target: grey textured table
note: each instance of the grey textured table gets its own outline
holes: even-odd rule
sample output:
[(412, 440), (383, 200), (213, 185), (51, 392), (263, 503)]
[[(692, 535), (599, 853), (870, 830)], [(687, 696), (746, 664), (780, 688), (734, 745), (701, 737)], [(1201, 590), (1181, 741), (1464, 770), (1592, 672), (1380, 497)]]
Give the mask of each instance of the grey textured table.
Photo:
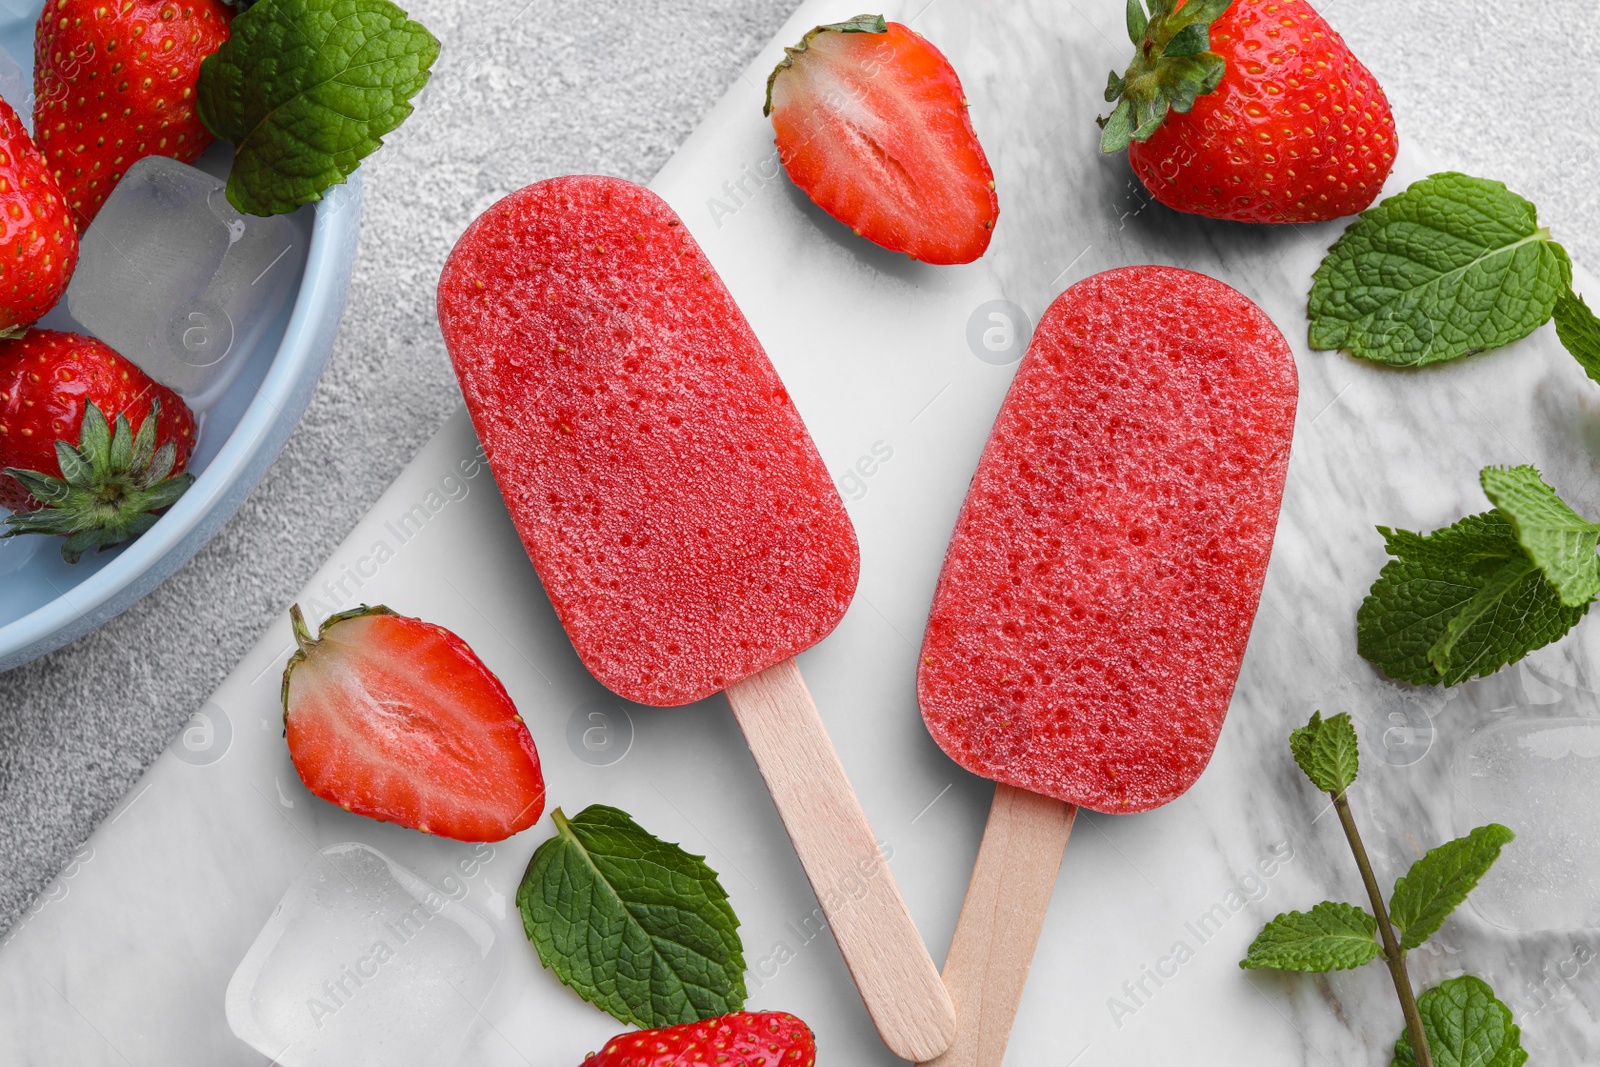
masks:
[[(433, 290), (443, 259), (469, 221), (500, 196), (542, 177), (569, 172), (604, 172), (647, 181), (793, 10), (798, 0), (600, 0), (481, 6), (453, 0), (414, 0), (407, 6), (445, 43), (432, 88), (418, 113), (366, 167), (366, 203), (359, 257), (337, 347), (312, 407), (274, 468), (232, 522), (167, 585), (96, 634), (0, 678), (0, 932), (7, 927), (114, 805), (388, 483), (460, 401), (434, 317)], [(1380, 79), (1394, 104), (1401, 135), (1450, 166), (1503, 181), (1541, 206), (1541, 217), (1580, 262), (1600, 265), (1600, 127), (1600, 89), (1588, 75), (1600, 61), (1600, 15), (1581, 0), (1496, 5), (1485, 0), (1332, 0), (1318, 5)]]

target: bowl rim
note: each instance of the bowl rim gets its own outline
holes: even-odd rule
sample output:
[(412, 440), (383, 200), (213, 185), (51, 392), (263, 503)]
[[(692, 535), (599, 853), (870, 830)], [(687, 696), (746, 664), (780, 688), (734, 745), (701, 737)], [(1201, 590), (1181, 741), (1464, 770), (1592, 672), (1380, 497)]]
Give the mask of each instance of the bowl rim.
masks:
[(192, 485), (147, 532), (123, 548), (111, 562), (24, 616), (0, 626), (0, 663), (89, 618), (141, 579), (199, 528), (217, 507), (225, 505), (230, 492), (270, 441), (284, 414), (283, 406), (312, 364), (322, 364), (314, 340), (327, 316), (342, 317), (348, 279), (335, 276), (350, 264), (341, 262), (340, 248), (353, 243), (359, 228), (362, 185), (356, 173), (345, 183), (332, 187), (316, 205), (305, 265), (290, 317), (267, 373), (233, 431)]

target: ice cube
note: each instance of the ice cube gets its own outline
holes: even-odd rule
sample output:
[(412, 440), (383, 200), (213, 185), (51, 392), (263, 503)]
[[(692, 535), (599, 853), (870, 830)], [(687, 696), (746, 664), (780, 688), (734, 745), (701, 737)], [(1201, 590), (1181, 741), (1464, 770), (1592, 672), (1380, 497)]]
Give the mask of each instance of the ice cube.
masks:
[(503, 959), (491, 925), (479, 915), (371, 847), (355, 842), (324, 847), (290, 886), (230, 980), (226, 995), (226, 1014), (233, 1033), (282, 1067), (449, 1067), (460, 1061), (479, 1009), (495, 983)]
[(7, 50), (0, 48), (0, 97), (13, 108), (31, 135), (33, 127), (32, 114), (34, 98), (31, 76)]
[(1483, 728), (1468, 739), (1454, 766), (1464, 804), (1457, 821), (1474, 826), (1497, 821), (1518, 835), (1469, 898), (1474, 909), (1491, 924), (1514, 931), (1573, 930), (1600, 922), (1600, 816), (1600, 718), (1519, 717)]
[(280, 307), (301, 272), (306, 243), (300, 229), (283, 217), (242, 216), (227, 201), (222, 180), (166, 157), (149, 156), (131, 165), (83, 236), (79, 263), (68, 289), (67, 300), (72, 317), (158, 381), (183, 394), (193, 407), (204, 408), (228, 383), (260, 333)]

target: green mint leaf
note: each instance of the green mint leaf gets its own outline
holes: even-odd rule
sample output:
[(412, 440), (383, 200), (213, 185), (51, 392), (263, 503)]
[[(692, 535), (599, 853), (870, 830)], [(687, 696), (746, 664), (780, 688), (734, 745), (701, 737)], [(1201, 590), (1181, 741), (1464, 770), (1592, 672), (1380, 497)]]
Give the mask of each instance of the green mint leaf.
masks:
[(1412, 366), (1448, 360), (1504, 345), (1525, 336), (1549, 320), (1558, 296), (1570, 287), (1571, 265), (1566, 253), (1538, 224), (1534, 205), (1497, 183), (1452, 172), (1426, 178), (1362, 213), (1333, 246), (1315, 273), (1309, 303), (1311, 347), (1321, 349), (1344, 349), (1357, 356), (1389, 364)]
[(515, 897), (527, 935), (545, 966), (579, 995), (620, 1020), (647, 1029), (685, 1023), (740, 1010), (745, 1002), (744, 961), (737, 919), (714, 870), (675, 844), (658, 840), (618, 809), (594, 804), (569, 820), (558, 808), (553, 814), (558, 833), (535, 851)]
[(1513, 832), (1501, 824), (1489, 824), (1472, 830), (1468, 836), (1445, 843), (1431, 850), (1413, 864), (1408, 873), (1396, 882), (1390, 905), (1391, 920), (1403, 933), (1401, 948), (1408, 951), (1421, 945), (1433, 934), (1497, 860), (1504, 845), (1515, 839)]
[(1562, 603), (1570, 608), (1586, 604), (1600, 591), (1600, 559), (1595, 552), (1600, 539), (1600, 526), (1583, 519), (1566, 504), (1530, 465), (1511, 468), (1484, 467), (1479, 477), (1485, 492), (1502, 516), (1509, 520), (1521, 545), (1560, 594)]
[[(1529, 1054), (1520, 1046), (1520, 1031), (1509, 1008), (1496, 998), (1491, 988), (1480, 979), (1468, 975), (1447, 980), (1423, 993), (1417, 1002), (1434, 1067), (1519, 1067), (1527, 1061)], [(1417, 1062), (1408, 1033), (1403, 1031), (1396, 1043), (1391, 1067), (1416, 1067)]]
[[(1428, 661), (1442, 675), (1449, 675), (1459, 662), (1474, 662), (1483, 649), (1510, 632), (1522, 620), (1517, 611), (1534, 578), (1540, 574), (1535, 563), (1524, 554), (1510, 560), (1490, 574), (1487, 580), (1447, 623), (1443, 632), (1428, 651)], [(1509, 614), (1504, 610), (1509, 602), (1512, 609)]]
[(227, 187), (228, 200), (240, 211), (260, 215), (280, 214), (320, 198), (324, 190), (345, 180), (413, 110), (409, 101), (424, 85), (440, 47), (437, 39), (388, 0), (261, 0), (233, 20), (229, 41), (202, 62), (197, 89), (198, 114), (212, 134), (235, 145), (235, 156)]
[(1307, 725), (1294, 731), (1290, 738), (1291, 751), (1297, 764), (1318, 789), (1333, 794), (1343, 794), (1355, 780), (1359, 770), (1358, 741), (1349, 716), (1342, 713), (1323, 720), (1319, 711), (1314, 713)]
[(1379, 526), (1392, 560), (1385, 565), (1357, 613), (1357, 652), (1391, 678), (1419, 685), (1452, 684), (1489, 674), (1562, 637), (1580, 620), (1588, 606), (1569, 607), (1518, 541), (1512, 524), (1497, 511), (1470, 516), (1426, 536)]
[(1568, 289), (1558, 297), (1554, 309), (1554, 321), (1559, 339), (1592, 380), (1600, 382), (1600, 322), (1589, 308), (1581, 296)]
[(1320, 972), (1353, 968), (1369, 962), (1380, 954), (1375, 918), (1363, 909), (1346, 903), (1326, 901), (1314, 906), (1309, 913), (1291, 912), (1281, 914), (1269, 922), (1252, 943), (1239, 966), (1245, 969), (1269, 969)]

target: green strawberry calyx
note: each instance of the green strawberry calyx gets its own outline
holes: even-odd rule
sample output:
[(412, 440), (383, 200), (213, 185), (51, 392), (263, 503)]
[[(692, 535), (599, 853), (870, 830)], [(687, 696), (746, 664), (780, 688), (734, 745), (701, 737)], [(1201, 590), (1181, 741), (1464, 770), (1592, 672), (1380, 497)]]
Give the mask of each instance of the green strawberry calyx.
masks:
[(194, 481), (190, 473), (173, 474), (177, 453), (174, 441), (155, 447), (161, 405), (156, 400), (136, 433), (123, 412), (116, 415), (114, 428), (94, 402), (86, 403), (77, 446), (61, 439), (54, 443), (60, 476), (13, 468), (5, 468), (42, 506), (36, 510), (15, 513), (6, 518), (0, 538), (32, 533), (65, 537), (60, 551), (65, 562), (76, 563), (89, 548), (104, 549), (137, 537), (155, 524), (159, 511), (174, 503)]
[(1227, 69), (1223, 57), (1209, 50), (1211, 24), (1226, 11), (1232, 0), (1189, 0), (1179, 6), (1180, 0), (1149, 0), (1149, 15), (1140, 0), (1127, 0), (1127, 29), (1138, 52), (1124, 74), (1110, 73), (1104, 99), (1117, 105), (1109, 116), (1096, 119), (1102, 130), (1101, 151), (1108, 154), (1125, 150), (1132, 141), (1146, 142), (1162, 124), (1170, 111), (1189, 113), (1196, 99), (1215, 90)]
[(775, 67), (767, 82), (763, 116), (770, 116), (772, 111), (772, 97), (774, 84), (781, 73), (792, 66), (794, 59), (805, 52), (813, 38), (828, 32), (879, 34), (887, 33), (887, 23), (882, 15), (861, 14), (843, 22), (817, 26), (806, 33), (797, 46), (784, 48), (785, 56)]

